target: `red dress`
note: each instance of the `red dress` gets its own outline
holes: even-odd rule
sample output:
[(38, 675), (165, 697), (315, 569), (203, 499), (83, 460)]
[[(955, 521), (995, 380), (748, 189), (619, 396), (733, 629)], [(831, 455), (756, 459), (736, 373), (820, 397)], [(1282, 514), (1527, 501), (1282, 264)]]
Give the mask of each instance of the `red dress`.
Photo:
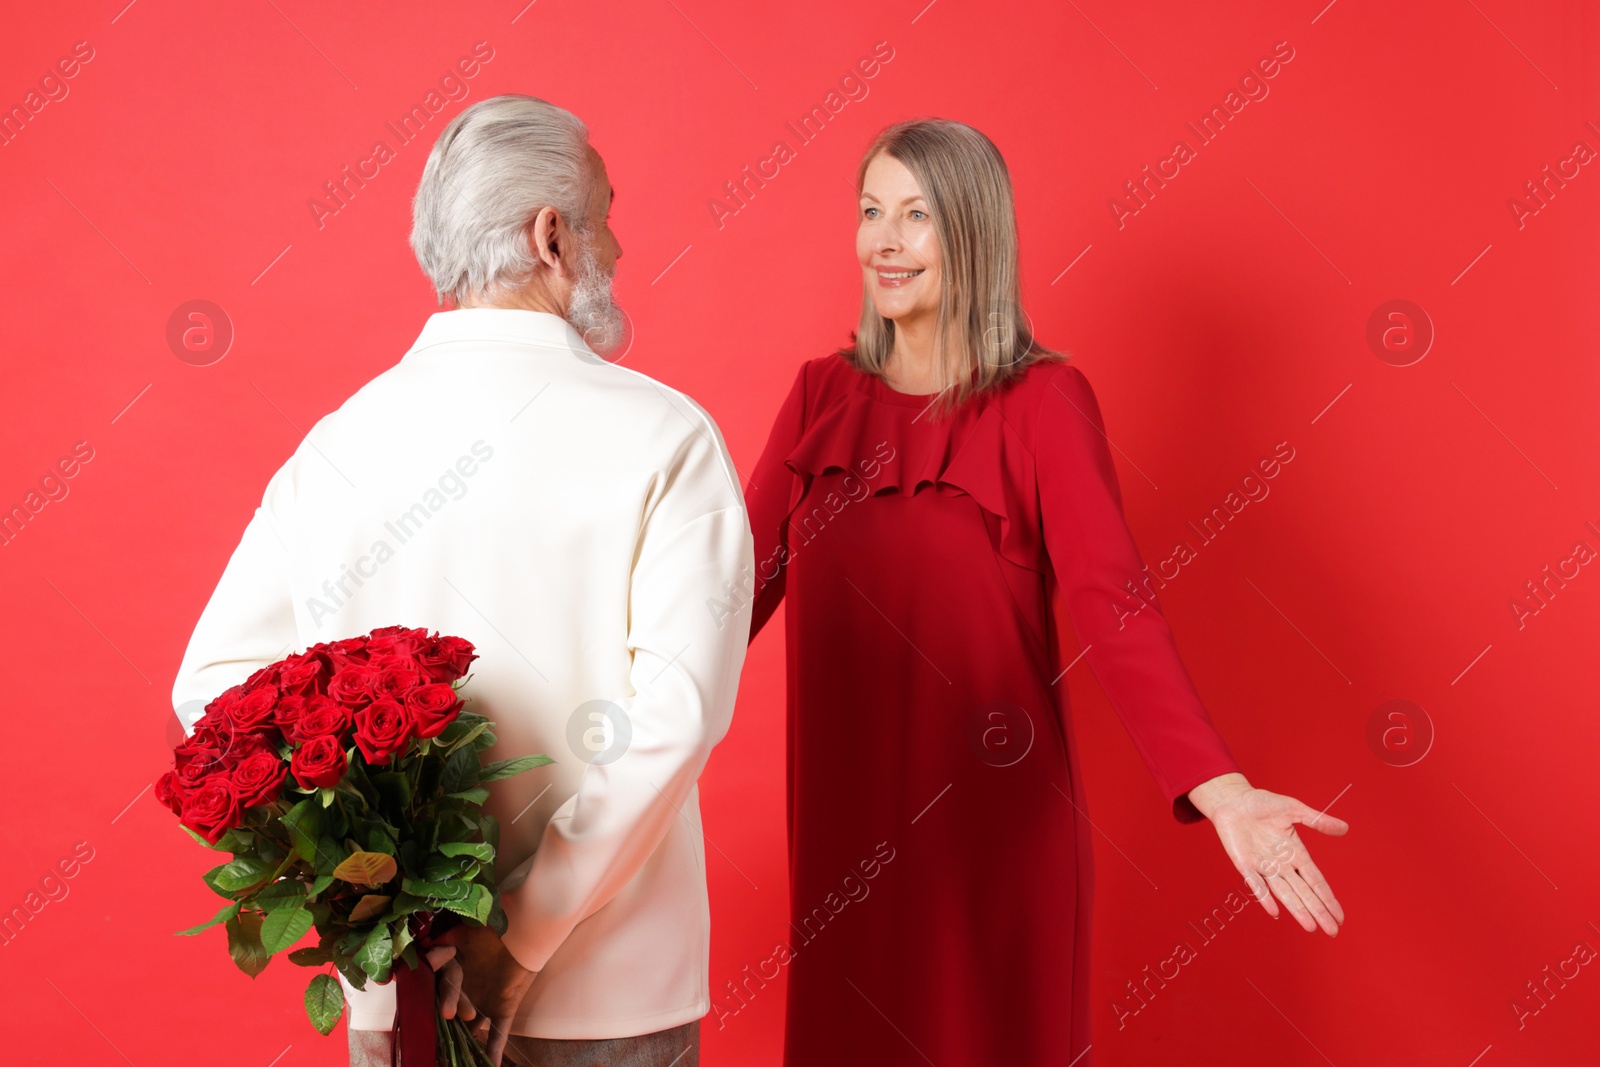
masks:
[(1091, 1064), (1088, 1046), (1090, 843), (1050, 605), (1055, 582), (1087, 661), (1179, 821), (1200, 820), (1186, 790), (1239, 767), (1213, 725), (1177, 653), (1122, 513), (1120, 492), (1094, 393), (1076, 365), (1055, 360), (1035, 363), (1010, 382), (935, 422), (926, 397), (900, 393), (835, 354), (803, 364), (745, 492), (755, 539), (757, 568), (751, 639), (786, 599), (790, 938), (778, 962), (788, 967), (785, 1067)]

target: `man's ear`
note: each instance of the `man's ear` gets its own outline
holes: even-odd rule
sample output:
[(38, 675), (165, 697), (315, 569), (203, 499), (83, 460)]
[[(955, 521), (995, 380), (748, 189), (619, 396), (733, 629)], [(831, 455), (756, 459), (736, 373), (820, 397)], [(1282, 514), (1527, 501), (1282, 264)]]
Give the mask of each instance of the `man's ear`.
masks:
[(561, 274), (562, 256), (566, 249), (562, 247), (560, 218), (558, 213), (553, 207), (545, 207), (538, 212), (528, 224), (525, 231), (531, 252), (538, 260), (557, 272)]

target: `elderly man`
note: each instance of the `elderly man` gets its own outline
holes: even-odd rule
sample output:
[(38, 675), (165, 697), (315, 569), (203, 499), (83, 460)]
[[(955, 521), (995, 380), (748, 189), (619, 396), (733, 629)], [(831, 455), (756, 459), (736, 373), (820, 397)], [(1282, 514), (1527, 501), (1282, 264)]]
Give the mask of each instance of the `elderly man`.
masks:
[[(619, 346), (627, 324), (609, 286), (621, 248), (607, 224), (612, 194), (605, 167), (577, 117), (538, 98), (500, 95), (464, 110), (434, 144), (415, 199), (412, 247), (439, 296), (456, 307), (431, 315), (410, 351), (316, 424), (270, 482), (190, 640), (172, 695), (186, 729), (208, 699), (292, 650), (390, 625), (422, 626), (471, 639), (480, 651), (466, 694), (498, 727), (492, 759), (546, 751), (556, 764), (494, 784), (486, 809), (499, 818), (504, 940), (485, 927), (463, 927), (430, 957), (442, 965), (441, 1010), (475, 1021), (495, 1063), (691, 1067), (698, 1062), (699, 1018), (708, 1011), (708, 909), (696, 779), (728, 726), (747, 641), (753, 545), (738, 477), (715, 422), (688, 397), (601, 357)], [(347, 986), (352, 1064), (388, 1064), (393, 985)]]

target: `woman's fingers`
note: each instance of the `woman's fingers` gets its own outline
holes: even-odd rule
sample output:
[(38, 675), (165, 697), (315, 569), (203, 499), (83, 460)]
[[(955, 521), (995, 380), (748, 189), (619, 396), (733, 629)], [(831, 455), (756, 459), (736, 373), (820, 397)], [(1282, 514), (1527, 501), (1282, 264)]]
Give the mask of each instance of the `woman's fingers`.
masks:
[(1301, 863), (1297, 864), (1299, 873), (1310, 890), (1321, 902), (1337, 924), (1342, 924), (1345, 918), (1342, 907), (1337, 900), (1330, 886), (1307, 854)]
[(1295, 822), (1311, 827), (1329, 836), (1342, 836), (1349, 831), (1349, 823), (1323, 812), (1319, 812), (1296, 800), (1297, 810), (1293, 817)]
[(1267, 878), (1267, 882), (1273, 893), (1283, 904), (1300, 925), (1309, 932), (1316, 929), (1316, 924), (1306, 906), (1289, 881), (1289, 877), (1294, 877), (1292, 872), (1281, 869)]
[(1252, 895), (1268, 914), (1274, 918), (1278, 917), (1279, 909), (1263, 877), (1255, 871), (1244, 865), (1236, 865), (1236, 869), (1241, 873)]
[(1284, 873), (1285, 880), (1300, 902), (1315, 925), (1308, 928), (1308, 932), (1319, 927), (1330, 936), (1336, 936), (1338, 929), (1338, 924), (1322, 900), (1307, 884), (1299, 871), (1289, 870)]

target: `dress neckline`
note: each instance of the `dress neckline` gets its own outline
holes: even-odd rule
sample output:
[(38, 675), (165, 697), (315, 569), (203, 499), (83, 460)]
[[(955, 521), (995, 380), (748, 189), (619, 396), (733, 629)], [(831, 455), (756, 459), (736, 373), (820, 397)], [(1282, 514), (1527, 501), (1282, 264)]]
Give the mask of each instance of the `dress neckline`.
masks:
[(938, 397), (939, 393), (917, 394), (902, 392), (893, 388), (881, 377), (863, 370), (846, 361), (858, 379), (857, 388), (872, 398), (895, 404), (907, 406), (925, 407)]

